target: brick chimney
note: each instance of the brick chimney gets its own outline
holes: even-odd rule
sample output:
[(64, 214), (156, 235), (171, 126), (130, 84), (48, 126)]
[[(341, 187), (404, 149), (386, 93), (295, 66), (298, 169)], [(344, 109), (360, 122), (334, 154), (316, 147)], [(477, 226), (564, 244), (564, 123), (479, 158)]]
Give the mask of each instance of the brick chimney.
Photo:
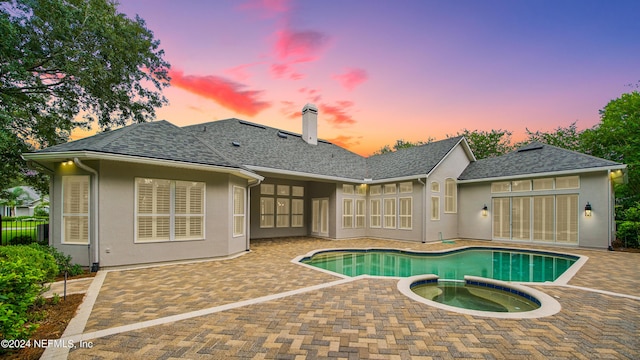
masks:
[(302, 118), (303, 128), (302, 132), (303, 136), (303, 140), (309, 144), (313, 145), (317, 145), (317, 121), (318, 111), (317, 107), (313, 104), (308, 103), (303, 107), (302, 114)]

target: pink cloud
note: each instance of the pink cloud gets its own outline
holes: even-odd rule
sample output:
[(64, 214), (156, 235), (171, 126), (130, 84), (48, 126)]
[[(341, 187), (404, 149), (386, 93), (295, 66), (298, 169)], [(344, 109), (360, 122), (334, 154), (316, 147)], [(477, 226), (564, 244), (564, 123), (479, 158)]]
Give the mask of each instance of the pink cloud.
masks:
[(332, 143), (343, 148), (349, 149), (351, 147), (359, 145), (360, 143), (359, 139), (363, 138), (361, 136), (357, 137), (351, 136), (340, 135), (338, 136), (327, 140)]
[(258, 100), (264, 91), (255, 91), (241, 90), (245, 85), (234, 82), (221, 77), (210, 75), (203, 76), (195, 75), (184, 75), (182, 71), (172, 69), (169, 73), (172, 85), (198, 95), (212, 100), (224, 107), (243, 115), (253, 116), (272, 105), (268, 102)]
[(356, 68), (349, 68), (344, 74), (340, 74), (332, 75), (333, 79), (338, 81), (344, 88), (350, 91), (354, 89), (358, 85), (362, 84), (364, 82), (368, 79), (368, 75), (366, 71), (362, 69)]
[(314, 103), (318, 103), (321, 99), (322, 97), (317, 89), (302, 88), (297, 91), (299, 92), (307, 95), (307, 99), (311, 102)]
[(233, 78), (239, 81), (245, 81), (250, 78), (250, 74), (247, 71), (248, 68), (261, 64), (263, 62), (256, 62), (254, 63), (244, 64), (233, 67), (225, 70), (224, 72)]
[(278, 59), (283, 60), (289, 59), (298, 62), (305, 62), (315, 60), (314, 56), (311, 55), (317, 53), (327, 44), (328, 36), (320, 32), (311, 30), (303, 31), (294, 31), (287, 29), (285, 29), (277, 32), (277, 38), (275, 46), (275, 52)]
[(319, 115), (335, 127), (343, 127), (349, 125), (355, 124), (357, 122), (349, 114), (349, 109), (353, 106), (353, 102), (349, 101), (338, 101), (335, 105), (323, 104), (319, 104)]

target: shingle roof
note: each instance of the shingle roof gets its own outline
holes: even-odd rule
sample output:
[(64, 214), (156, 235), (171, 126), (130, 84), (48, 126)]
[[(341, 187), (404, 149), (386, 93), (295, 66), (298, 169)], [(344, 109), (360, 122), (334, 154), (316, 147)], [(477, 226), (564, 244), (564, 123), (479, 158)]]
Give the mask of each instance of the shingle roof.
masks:
[(393, 152), (372, 156), (367, 159), (367, 164), (369, 172), (369, 176), (374, 180), (388, 178), (409, 176), (427, 174), (462, 140), (462, 136), (460, 136), (429, 143), (424, 145), (402, 149)]
[(305, 142), (298, 134), (236, 119), (229, 119), (189, 126), (183, 128), (187, 132), (216, 149), (226, 157), (246, 166), (254, 166), (319, 175), (356, 179), (364, 179), (366, 175), (366, 159), (358, 155), (338, 146), (325, 141), (319, 140), (317, 145), (311, 145)]
[(240, 168), (240, 165), (231, 161), (206, 144), (182, 129), (166, 121), (135, 124), (118, 129), (101, 133), (93, 136), (43, 149), (37, 153), (46, 153), (80, 151), (88, 151), (111, 154), (129, 155), (139, 157), (186, 162), (190, 163)]
[(533, 142), (517, 150), (498, 157), (483, 159), (470, 163), (459, 177), (459, 180), (475, 180), (487, 178), (505, 177), (522, 175), (597, 168), (602, 167), (621, 166), (619, 163), (537, 142)]

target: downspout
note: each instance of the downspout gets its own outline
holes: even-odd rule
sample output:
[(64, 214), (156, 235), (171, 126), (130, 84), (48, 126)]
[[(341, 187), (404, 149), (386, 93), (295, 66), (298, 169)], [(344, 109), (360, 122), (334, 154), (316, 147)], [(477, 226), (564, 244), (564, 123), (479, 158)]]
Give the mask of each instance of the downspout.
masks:
[(262, 180), (258, 179), (256, 183), (252, 184), (249, 185), (247, 189), (246, 204), (246, 208), (245, 206), (247, 220), (245, 225), (246, 227), (246, 232), (245, 230), (246, 238), (246, 251), (250, 251), (250, 212), (251, 214), (250, 207), (250, 200), (251, 188), (255, 187), (261, 184)]
[[(95, 180), (91, 182), (92, 201), (91, 203), (93, 208), (92, 211), (93, 212), (95, 221), (89, 223), (93, 223), (92, 230), (93, 235), (92, 238), (94, 246), (94, 254), (93, 263), (91, 260), (91, 256), (89, 256), (90, 272), (97, 272), (99, 267), (99, 240), (98, 242), (99, 234), (98, 230), (99, 228), (99, 218), (98, 195), (98, 185), (99, 179), (98, 172), (92, 168), (84, 164), (76, 157), (73, 161), (79, 168), (92, 174)], [(91, 252), (89, 249), (89, 255)], [(90, 241), (89, 248), (91, 245)]]
[(425, 181), (424, 182), (419, 178), (416, 180), (423, 185), (422, 207), (422, 211), (423, 215), (421, 221), (421, 235), (422, 243), (426, 243), (426, 219), (427, 215), (426, 200), (426, 192), (427, 190), (426, 185), (428, 177), (425, 177)]

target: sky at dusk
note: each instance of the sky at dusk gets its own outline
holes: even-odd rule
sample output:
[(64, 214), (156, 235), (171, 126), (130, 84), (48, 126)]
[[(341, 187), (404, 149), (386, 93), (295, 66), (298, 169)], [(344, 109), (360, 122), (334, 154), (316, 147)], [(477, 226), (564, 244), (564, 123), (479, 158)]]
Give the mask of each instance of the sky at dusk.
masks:
[(412, 0), (390, 1), (379, 0), (309, 1), (264, 0), (260, 1), (222, 1), (121, 0), (119, 10), (132, 18), (137, 14), (144, 19), (165, 51), (165, 59), (171, 63), (171, 86), (163, 91), (171, 104), (158, 110), (157, 117), (181, 126), (234, 117), (294, 132), (301, 133), (301, 110), (306, 103), (315, 103), (319, 109), (318, 136), (365, 156), (397, 139), (413, 141), (444, 138), (464, 129), (475, 130), (505, 129), (512, 131), (514, 140), (522, 140), (526, 129), (547, 131), (576, 122), (580, 130), (599, 123), (599, 111), (611, 100), (636, 89), (640, 78), (640, 0), (572, 1)]

